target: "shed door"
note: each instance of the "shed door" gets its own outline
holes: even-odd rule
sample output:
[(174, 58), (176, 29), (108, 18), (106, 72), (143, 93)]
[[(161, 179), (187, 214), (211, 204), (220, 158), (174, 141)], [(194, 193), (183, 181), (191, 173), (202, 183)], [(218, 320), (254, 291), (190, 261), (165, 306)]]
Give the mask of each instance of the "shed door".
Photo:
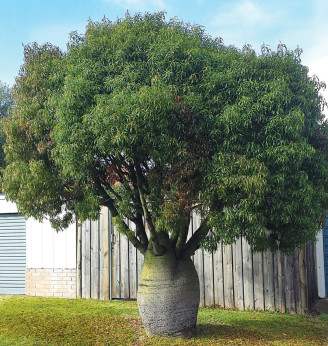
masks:
[(0, 294), (25, 294), (25, 279), (26, 257), (26, 235), (25, 218), (17, 214), (0, 214)]
[(325, 272), (325, 282), (326, 292), (326, 296), (328, 296), (328, 226), (326, 226), (323, 230), (324, 251)]

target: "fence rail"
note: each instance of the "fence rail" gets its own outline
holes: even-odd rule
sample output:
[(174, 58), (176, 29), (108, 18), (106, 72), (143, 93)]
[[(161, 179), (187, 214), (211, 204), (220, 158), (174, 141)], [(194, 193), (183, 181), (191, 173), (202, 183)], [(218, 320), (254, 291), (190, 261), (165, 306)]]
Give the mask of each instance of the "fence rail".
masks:
[[(200, 306), (207, 306), (216, 305), (226, 308), (257, 310), (275, 310), (283, 312), (301, 313), (312, 309), (312, 303), (317, 297), (317, 292), (315, 270), (315, 248), (313, 243), (309, 243), (304, 250), (295, 252), (294, 256), (287, 256), (277, 252), (253, 253), (248, 243), (243, 238), (239, 238), (233, 245), (225, 245), (219, 244), (217, 251), (210, 253), (199, 249), (192, 258), (198, 273), (200, 284)], [(100, 220), (85, 222), (79, 230), (78, 261), (79, 274), (78, 279), (78, 295), (85, 298), (110, 299), (135, 299), (137, 295), (138, 280), (143, 262), (143, 255), (136, 250), (126, 237), (122, 235), (111, 225), (107, 209), (103, 207)], [(200, 222), (199, 215), (193, 214), (189, 237)]]

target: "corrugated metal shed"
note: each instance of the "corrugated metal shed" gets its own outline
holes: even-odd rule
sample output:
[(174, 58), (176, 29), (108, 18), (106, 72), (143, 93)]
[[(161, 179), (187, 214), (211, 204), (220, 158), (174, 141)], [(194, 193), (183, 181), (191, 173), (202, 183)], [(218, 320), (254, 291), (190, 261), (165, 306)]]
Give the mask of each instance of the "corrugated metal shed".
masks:
[(25, 294), (25, 280), (26, 258), (26, 225), (25, 218), (18, 214), (0, 214), (0, 294)]

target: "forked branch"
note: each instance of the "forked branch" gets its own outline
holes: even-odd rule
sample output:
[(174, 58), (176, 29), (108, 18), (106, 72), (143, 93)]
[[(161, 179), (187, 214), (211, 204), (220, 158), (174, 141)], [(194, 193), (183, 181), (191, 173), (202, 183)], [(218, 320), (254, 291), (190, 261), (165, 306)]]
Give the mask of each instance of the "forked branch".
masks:
[(200, 244), (202, 240), (208, 233), (210, 229), (207, 225), (206, 219), (205, 219), (197, 230), (184, 246), (182, 250), (182, 256), (187, 257), (194, 255), (195, 251), (200, 248)]

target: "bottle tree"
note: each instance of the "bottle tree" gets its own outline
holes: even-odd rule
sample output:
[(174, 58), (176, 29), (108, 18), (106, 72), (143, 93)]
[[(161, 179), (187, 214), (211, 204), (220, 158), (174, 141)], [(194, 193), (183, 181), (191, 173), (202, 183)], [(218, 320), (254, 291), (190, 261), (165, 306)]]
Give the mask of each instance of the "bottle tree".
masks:
[[(244, 236), (254, 250), (278, 249), (287, 253), (313, 239), (319, 228), (327, 197), (327, 126), (322, 113), (324, 101), (320, 94), (323, 84), (308, 75), (308, 69), (300, 62), (300, 50), (291, 51), (281, 44), (275, 53), (264, 46), (259, 56), (247, 45), (241, 50), (223, 45), (222, 40), (210, 38), (201, 27), (188, 25), (176, 20), (166, 21), (163, 13), (135, 15), (118, 21), (89, 22), (84, 35), (72, 34), (66, 53), (48, 43), (40, 46), (34, 43), (25, 47), (25, 59), (14, 88), (15, 107), (12, 113), (3, 123), (6, 139), (6, 167), (3, 171), (2, 188), (7, 198), (17, 203), (20, 212), (38, 219), (49, 218), (56, 229), (65, 228), (76, 216), (81, 220), (98, 218), (100, 205), (109, 207), (118, 228), (145, 257), (138, 290), (138, 306), (145, 329), (149, 334), (190, 336), (194, 333), (199, 302), (199, 282), (191, 257), (200, 246), (213, 250), (218, 241), (230, 243), (240, 236)], [(194, 208), (201, 214), (202, 223), (187, 241), (190, 214)], [(130, 229), (126, 220), (130, 220), (135, 226)]]

